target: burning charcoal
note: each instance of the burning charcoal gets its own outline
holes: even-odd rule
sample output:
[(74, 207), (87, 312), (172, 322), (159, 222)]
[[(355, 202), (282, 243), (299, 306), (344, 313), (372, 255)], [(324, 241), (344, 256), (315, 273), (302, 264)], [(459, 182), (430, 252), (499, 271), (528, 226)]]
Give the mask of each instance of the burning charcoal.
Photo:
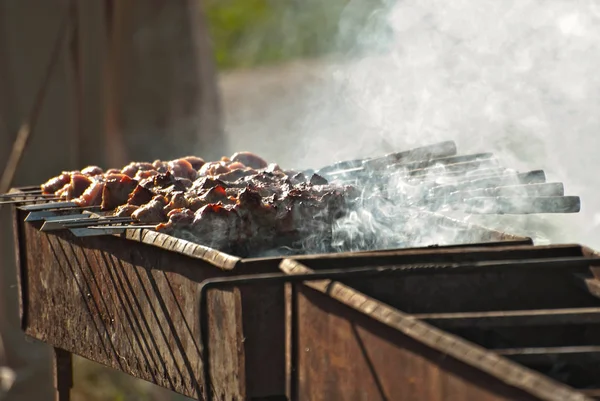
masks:
[(294, 175), (293, 175), (291, 179), (292, 184), (296, 185), (307, 181), (306, 176), (302, 173), (298, 173)]

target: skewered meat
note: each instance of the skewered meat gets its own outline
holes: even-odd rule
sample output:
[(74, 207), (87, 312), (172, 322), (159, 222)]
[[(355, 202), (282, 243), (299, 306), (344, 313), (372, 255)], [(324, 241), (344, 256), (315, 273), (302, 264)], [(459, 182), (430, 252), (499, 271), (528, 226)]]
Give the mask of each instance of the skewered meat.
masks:
[(155, 169), (153, 165), (154, 164), (143, 162), (132, 162), (121, 170), (122, 173), (132, 178), (136, 175), (138, 171), (154, 170)]
[(190, 162), (184, 159), (179, 159), (168, 162), (169, 171), (176, 177), (179, 178), (183, 178), (187, 179), (192, 180), (196, 179), (197, 173)]
[(189, 209), (183, 208), (179, 209), (175, 209), (171, 211), (166, 215), (170, 220), (166, 223), (162, 223), (157, 226), (157, 230), (162, 231), (172, 232), (172, 230), (177, 228), (180, 226), (184, 227), (189, 226), (193, 223), (195, 216), (194, 212)]
[(81, 170), (81, 174), (89, 176), (96, 176), (100, 175), (104, 173), (103, 169), (97, 166), (89, 166)]
[(159, 160), (155, 160), (152, 164), (154, 169), (159, 173), (164, 173), (168, 171), (168, 162), (163, 161)]
[(130, 194), (137, 186), (138, 182), (126, 176), (117, 177), (107, 180), (102, 193), (102, 202), (101, 206), (102, 210), (112, 210), (123, 204), (127, 203)]
[(140, 170), (135, 174), (134, 178), (135, 180), (140, 181), (147, 178), (152, 177), (159, 174), (159, 172), (155, 170)]
[(124, 205), (122, 205), (117, 208), (114, 214), (115, 216), (120, 217), (130, 217), (139, 207), (139, 206), (128, 204)]
[(205, 163), (205, 162), (202, 158), (194, 156), (187, 156), (182, 158), (183, 159), (189, 162), (195, 170), (199, 170)]
[(88, 187), (80, 197), (74, 201), (80, 206), (96, 206), (101, 204), (103, 191), (105, 186), (105, 182), (101, 181), (95, 181)]
[(225, 162), (211, 162), (204, 164), (198, 172), (198, 176), (216, 176), (216, 175), (228, 173), (230, 170), (225, 164)]
[(53, 194), (62, 188), (68, 183), (70, 182), (71, 177), (71, 173), (67, 172), (63, 172), (63, 173), (56, 177), (52, 178), (45, 183), (41, 185), (42, 192), (45, 194)]
[(103, 173), (99, 167), (91, 166), (79, 172), (64, 172), (43, 185), (42, 190), (70, 199), (77, 198), (76, 202), (82, 206), (101, 204), (102, 210), (112, 210), (113, 216), (130, 217), (137, 222), (156, 225), (159, 230), (242, 256), (280, 245), (290, 246), (316, 233), (325, 238), (334, 221), (344, 213), (348, 199), (357, 196), (350, 188), (330, 185), (325, 178), (315, 174), (308, 177), (301, 173), (283, 170), (276, 164), (268, 165), (262, 158), (247, 152), (240, 152), (216, 162), (208, 162), (193, 156), (167, 161), (156, 160), (152, 163), (130, 163), (121, 170), (111, 169)]
[(141, 223), (148, 224), (158, 224), (166, 221), (166, 214), (163, 209), (165, 205), (160, 199), (153, 199), (148, 203), (140, 207), (134, 212), (131, 214), (131, 218)]
[(187, 206), (187, 200), (183, 191), (178, 191), (171, 194), (171, 199), (169, 203), (164, 207), (165, 211), (169, 212), (175, 209), (179, 209), (186, 208)]
[(93, 181), (88, 177), (79, 173), (74, 173), (70, 175), (70, 181), (59, 190), (55, 195), (66, 198), (67, 200), (71, 200), (80, 197), (90, 185)]
[(233, 182), (245, 177), (247, 177), (253, 175), (257, 173), (257, 171), (252, 169), (234, 169), (226, 173), (217, 175), (218, 179), (219, 179), (226, 182)]
[(268, 165), (266, 161), (258, 156), (252, 153), (248, 152), (237, 152), (231, 157), (231, 161), (235, 162), (239, 162), (246, 166), (253, 168), (258, 169), (266, 168)]
[(140, 206), (151, 201), (154, 194), (152, 191), (138, 184), (134, 189), (129, 196), (127, 203), (131, 205)]

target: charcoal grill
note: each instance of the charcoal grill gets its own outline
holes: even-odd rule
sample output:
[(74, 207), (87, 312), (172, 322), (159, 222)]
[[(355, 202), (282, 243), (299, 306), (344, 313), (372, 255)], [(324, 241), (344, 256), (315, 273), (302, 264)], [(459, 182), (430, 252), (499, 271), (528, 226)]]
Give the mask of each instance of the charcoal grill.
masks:
[(378, 400), (585, 400), (600, 399), (600, 377), (598, 370), (598, 340), (600, 332), (600, 285), (598, 279), (599, 253), (578, 245), (558, 245), (463, 249), (443, 249), (405, 253), (397, 256), (393, 266), (382, 267), (374, 262), (357, 269), (323, 271), (323, 265), (311, 266), (311, 261), (283, 260), (280, 266), (285, 274), (278, 276), (279, 281), (288, 283), (288, 367), (290, 400), (328, 400), (337, 399)]
[[(68, 390), (71, 384), (70, 355), (75, 354), (196, 399), (244, 400), (249, 399), (286, 399), (285, 298), (281, 279), (250, 285), (244, 283), (248, 275), (255, 277), (277, 273), (282, 257), (260, 258), (240, 258), (142, 227), (123, 224), (128, 222), (108, 220), (102, 225), (96, 218), (104, 218), (97, 210), (81, 208), (71, 203), (41, 199), (32, 188), (17, 188), (5, 198), (14, 204), (14, 226), (19, 274), (20, 314), (23, 329), (27, 335), (50, 344), (55, 350), (56, 386), (59, 399), (68, 399)], [(387, 266), (400, 263), (407, 254), (438, 260), (456, 252), (467, 255), (478, 249), (487, 250), (509, 244), (516, 247), (532, 245), (531, 239), (460, 222), (437, 213), (450, 205), (463, 205), (473, 199), (495, 205), (491, 213), (562, 213), (579, 211), (579, 197), (564, 197), (564, 186), (560, 183), (545, 183), (545, 173), (538, 171), (519, 173), (502, 167), (488, 154), (457, 156), (455, 144), (448, 142), (379, 158), (338, 164), (317, 171), (327, 178), (359, 185), (378, 175), (398, 176), (415, 187), (408, 206), (419, 210), (419, 217), (426, 225), (461, 233), (462, 244), (416, 250), (395, 250), (295, 256), (313, 269), (337, 268), (342, 269), (378, 264)], [(243, 281), (202, 293), (203, 283), (236, 278)], [(543, 201), (516, 204), (510, 200), (498, 202), (499, 197), (511, 197), (515, 195), (528, 200), (545, 198)], [(441, 167), (434, 174), (451, 179), (438, 181), (430, 174)], [(484, 209), (476, 207), (471, 212), (491, 212), (486, 204)], [(51, 230), (42, 230), (43, 225), (58, 222)], [(494, 167), (478, 169), (484, 160)]]
[[(50, 344), (57, 349), (58, 364), (68, 377), (69, 354), (73, 353), (193, 398), (202, 399), (206, 389), (204, 374), (209, 373), (217, 399), (259, 399), (285, 395), (284, 298), (282, 285), (275, 283), (213, 291), (207, 299), (207, 320), (211, 331), (201, 336), (200, 307), (197, 292), (201, 283), (210, 278), (275, 272), (282, 258), (243, 259), (149, 230), (127, 229), (123, 234), (86, 237), (77, 237), (68, 230), (40, 232), (42, 222), (24, 222), (28, 212), (15, 209), (15, 233), (18, 244), (20, 307), (22, 327), (27, 335)], [(365, 259), (387, 261), (394, 258), (398, 251), (382, 251), (339, 254), (298, 256), (299, 260), (315, 259), (328, 266), (349, 267), (361, 265)], [(431, 224), (444, 223), (464, 231), (480, 241), (522, 244), (532, 244), (530, 239), (464, 224), (432, 213)], [(210, 352), (210, 372), (203, 372), (200, 354), (202, 338)], [(68, 378), (59, 382), (59, 390), (65, 394), (70, 382)]]

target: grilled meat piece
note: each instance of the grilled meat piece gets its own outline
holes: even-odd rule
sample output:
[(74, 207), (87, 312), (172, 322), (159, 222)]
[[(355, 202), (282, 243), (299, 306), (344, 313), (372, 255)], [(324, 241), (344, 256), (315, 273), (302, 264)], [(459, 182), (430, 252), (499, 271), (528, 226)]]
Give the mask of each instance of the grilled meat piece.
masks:
[(122, 205), (118, 207), (115, 211), (114, 216), (121, 217), (131, 217), (131, 216), (139, 207), (139, 206), (128, 204), (124, 205)]
[(96, 206), (101, 204), (102, 200), (102, 195), (105, 184), (105, 182), (101, 181), (94, 181), (84, 192), (80, 197), (74, 201), (80, 206)]
[(72, 173), (68, 172), (64, 172), (56, 177), (52, 178), (45, 183), (41, 185), (42, 192), (45, 194), (53, 194), (62, 188), (70, 182)]
[(138, 209), (130, 215), (132, 219), (141, 223), (148, 224), (158, 224), (166, 221), (167, 219), (166, 213), (163, 209), (165, 205), (160, 199), (154, 199), (146, 204), (138, 208)]
[(195, 216), (194, 212), (189, 209), (183, 208), (175, 209), (169, 212), (167, 216), (170, 220), (166, 223), (162, 223), (155, 228), (159, 231), (171, 231), (178, 228), (188, 228), (193, 223)]
[(239, 162), (246, 166), (256, 169), (266, 168), (268, 165), (266, 161), (260, 157), (252, 153), (248, 152), (238, 152), (231, 156), (231, 161), (235, 162)]
[(195, 180), (197, 175), (197, 171), (193, 168), (192, 164), (188, 161), (182, 158), (183, 159), (177, 159), (169, 162), (168, 165), (169, 170), (175, 177), (179, 178), (183, 178), (191, 180)]
[(155, 160), (152, 164), (155, 170), (160, 173), (166, 173), (168, 170), (168, 162), (166, 162), (159, 160)]
[(251, 176), (257, 173), (257, 171), (252, 169), (235, 169), (226, 173), (217, 175), (217, 178), (225, 182), (234, 182), (242, 178)]
[(130, 195), (138, 185), (138, 182), (126, 176), (115, 178), (107, 180), (102, 193), (102, 202), (101, 206), (102, 210), (111, 210), (115, 209), (119, 206), (127, 203)]
[(228, 163), (226, 167), (228, 167), (230, 170), (243, 169), (249, 168), (243, 164), (239, 162), (231, 162), (229, 163)]
[(134, 178), (135, 180), (140, 181), (154, 176), (159, 174), (159, 172), (155, 170), (140, 170), (135, 174)]
[(195, 170), (200, 170), (201, 168), (205, 163), (205, 162), (202, 158), (194, 156), (188, 156), (181, 158), (189, 162)]
[(169, 212), (175, 209), (181, 209), (186, 208), (188, 204), (187, 200), (183, 191), (178, 191), (173, 193), (172, 192), (170, 201), (164, 208), (166, 212)]
[(220, 202), (224, 204), (228, 203), (232, 204), (236, 202), (230, 200), (228, 196), (224, 187), (220, 186), (215, 186), (207, 191), (205, 194), (199, 197), (205, 204), (218, 203)]
[(140, 206), (146, 203), (150, 202), (155, 194), (150, 190), (146, 188), (139, 184), (138, 184), (130, 194), (127, 203), (131, 205)]
[(66, 198), (68, 200), (74, 199), (80, 197), (91, 184), (93, 179), (79, 173), (74, 173), (70, 175), (70, 181), (59, 190), (56, 194), (57, 196)]
[(100, 175), (104, 173), (103, 169), (97, 166), (89, 166), (81, 170), (81, 174), (89, 176), (96, 176)]
[(203, 165), (202, 167), (198, 172), (198, 176), (216, 176), (216, 175), (228, 173), (231, 170), (226, 166), (226, 162), (210, 162)]
[(144, 162), (133, 162), (125, 166), (121, 171), (122, 173), (130, 177), (131, 178), (135, 177), (138, 171), (153, 170), (155, 170), (154, 166), (150, 163)]

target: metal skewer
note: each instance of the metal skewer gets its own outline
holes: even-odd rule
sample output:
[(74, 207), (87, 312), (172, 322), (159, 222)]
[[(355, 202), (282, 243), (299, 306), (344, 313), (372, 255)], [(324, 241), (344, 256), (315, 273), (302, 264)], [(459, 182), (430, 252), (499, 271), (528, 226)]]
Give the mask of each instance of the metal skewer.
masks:
[(63, 199), (59, 197), (45, 198), (41, 198), (37, 197), (39, 198), (30, 199), (16, 200), (4, 201), (0, 201), (0, 205), (19, 204), (31, 203), (42, 202), (48, 202), (55, 201)]

